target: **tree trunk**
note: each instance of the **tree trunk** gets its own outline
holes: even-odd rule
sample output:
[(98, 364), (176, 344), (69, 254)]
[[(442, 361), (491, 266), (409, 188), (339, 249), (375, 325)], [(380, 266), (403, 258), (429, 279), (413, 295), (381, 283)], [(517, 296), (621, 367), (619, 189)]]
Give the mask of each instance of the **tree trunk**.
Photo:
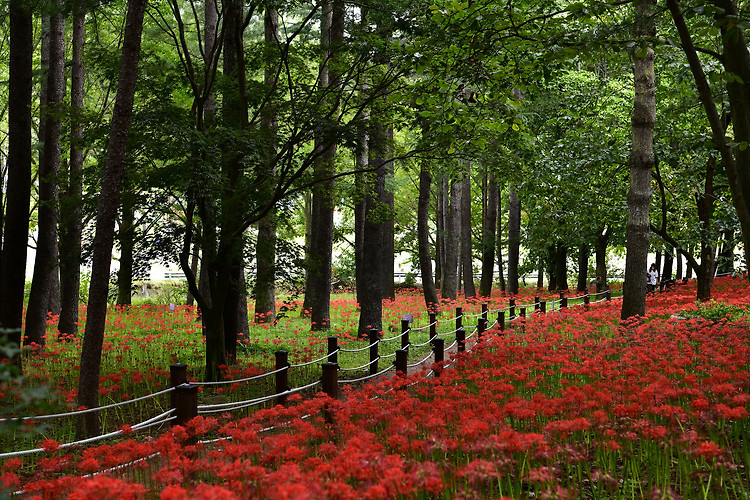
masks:
[(557, 290), (568, 290), (569, 288), (567, 278), (567, 247), (563, 242), (558, 242), (555, 251), (555, 273), (557, 281)]
[[(7, 162), (8, 166), (8, 177), (6, 191), (6, 209), (2, 252), (0, 260), (0, 326), (3, 330), (2, 337), (20, 346), (22, 337), (22, 328), (25, 276), (29, 225), (29, 212), (31, 188), (31, 165), (32, 161), (31, 132), (32, 61), (33, 57), (33, 27), (31, 11), (21, 2), (9, 2), (10, 45), (9, 66), (9, 95), (14, 96), (8, 102), (8, 123), (9, 145)], [(21, 363), (19, 355), (15, 360), (20, 368)]]
[(61, 202), (60, 249), (61, 309), (58, 327), (61, 336), (77, 334), (79, 315), (80, 271), (83, 223), (81, 202), (82, 194), (83, 151), (81, 142), (83, 138), (83, 128), (81, 123), (84, 93), (84, 73), (83, 56), (85, 44), (85, 13), (77, 9), (74, 14), (72, 40), (71, 101), (70, 157), (68, 164), (67, 186)]
[[(256, 263), (257, 273), (254, 293), (255, 299), (255, 312), (254, 316), (256, 322), (274, 322), (276, 313), (275, 277), (276, 265), (276, 210), (274, 209), (258, 223), (258, 231), (256, 249)], [(269, 165), (276, 153), (275, 142), (276, 131), (278, 126), (275, 113), (270, 102), (263, 114), (262, 124), (263, 134), (268, 143), (266, 147)], [(264, 17), (264, 31), (265, 45), (269, 51), (275, 46), (278, 35), (278, 11), (267, 7)], [(269, 59), (265, 62), (264, 75), (264, 85), (269, 89), (275, 87), (275, 63)], [(273, 167), (267, 169), (269, 175), (275, 176)]]
[(382, 243), (380, 253), (383, 261), (382, 268), (382, 279), (381, 283), (383, 299), (395, 300), (394, 273), (395, 273), (394, 226), (394, 195), (392, 187), (393, 183), (394, 173), (392, 145), (393, 139), (393, 127), (392, 123), (388, 123), (386, 130), (384, 155), (383, 160), (387, 162), (384, 167), (385, 169), (385, 183), (384, 190), (383, 205), (386, 210), (383, 222)]
[(676, 280), (681, 280), (683, 277), (683, 263), (681, 255), (677, 251), (675, 256), (676, 262)]
[(52, 274), (57, 271), (57, 260), (58, 188), (61, 154), (61, 139), (62, 122), (60, 113), (63, 101), (65, 50), (65, 22), (62, 9), (56, 11), (50, 18), (49, 57), (49, 68), (47, 76), (47, 103), (43, 113), (45, 125), (44, 130), (44, 143), (39, 172), (38, 236), (33, 276), (26, 317), (26, 336), (30, 342), (44, 345), (48, 313), (49, 297), (52, 290)]
[(508, 292), (516, 295), (519, 291), (519, 277), (518, 273), (520, 245), (520, 240), (521, 206), (516, 191), (516, 186), (511, 184), (509, 195), (508, 249)]
[(590, 252), (588, 243), (584, 243), (579, 247), (578, 264), (578, 270), (577, 291), (584, 292), (588, 290), (588, 274), (589, 256)]
[(661, 275), (661, 281), (667, 281), (672, 279), (673, 269), (673, 261), (674, 249), (672, 249), (667, 251), (664, 255), (664, 260), (663, 267)]
[(431, 187), (431, 175), (426, 160), (422, 160), (420, 171), (417, 226), (418, 250), (422, 281), (423, 292), (426, 306), (428, 310), (437, 312), (439, 309), (439, 303), (432, 273), (432, 262), (429, 244), (429, 210)]
[(536, 288), (541, 290), (544, 286), (544, 266), (540, 261), (540, 265), (538, 269), (537, 280)]
[(504, 270), (502, 249), (503, 247), (503, 237), (502, 212), (503, 214), (502, 205), (502, 187), (498, 184), (496, 188), (497, 190), (497, 230), (496, 235), (497, 257), (499, 280), (499, 285), (500, 291), (504, 292), (507, 290)]
[(444, 292), (445, 247), (445, 234), (446, 212), (447, 212), (445, 195), (446, 189), (446, 182), (442, 177), (438, 177), (435, 190), (436, 196), (436, 236), (435, 240), (436, 246), (436, 268), (435, 272), (436, 286), (443, 294)]
[[(372, 328), (382, 331), (382, 285), (381, 280), (383, 275), (381, 266), (383, 262), (379, 252), (374, 250), (381, 244), (382, 240), (383, 225), (380, 219), (379, 207), (385, 188), (385, 169), (381, 167), (374, 172), (367, 174), (365, 194), (365, 202), (366, 212), (364, 226), (364, 243), (362, 278), (362, 288), (359, 294), (360, 302), (360, 315), (358, 329), (358, 336), (366, 338)], [(375, 126), (371, 135), (371, 142), (377, 143), (381, 140), (378, 136), (378, 130), (383, 133), (382, 128)], [(374, 162), (377, 158), (370, 157)]]
[(608, 228), (605, 227), (597, 232), (596, 251), (596, 289), (598, 293), (608, 290), (609, 286), (607, 280), (607, 271), (606, 260), (608, 241), (610, 236)]
[[(98, 407), (100, 363), (107, 309), (107, 292), (116, 218), (128, 136), (130, 127), (140, 51), (145, 0), (129, 0), (122, 50), (118, 88), (113, 114), (109, 142), (99, 198), (95, 235), (93, 245), (93, 263), (86, 323), (81, 355), (78, 395), (78, 404), (89, 408)], [(83, 415), (79, 432), (88, 436), (98, 435), (100, 427), (96, 412)]]
[[(460, 211), (459, 207), (460, 203), (461, 190), (459, 184), (453, 184), (450, 188), (450, 195), (444, 192), (444, 200), (447, 205), (445, 215), (445, 239), (444, 243), (445, 253), (445, 268), (443, 269), (442, 284), (442, 297), (449, 300), (456, 300), (458, 291), (458, 249), (459, 243), (458, 224)], [(450, 185), (447, 181), (444, 185), (446, 187)]]
[[(365, 233), (364, 233), (366, 213), (366, 204), (365, 195), (366, 187), (364, 174), (359, 173), (355, 175), (356, 199), (354, 207), (355, 227), (355, 286), (357, 297), (357, 304), (361, 303), (361, 291), (364, 285), (363, 273), (365, 253)], [(366, 127), (362, 126), (358, 130), (358, 136), (355, 157), (357, 170), (361, 170), (367, 167), (368, 159), (368, 140)]]
[(547, 249), (547, 258), (545, 264), (547, 269), (548, 275), (548, 291), (554, 291), (559, 289), (557, 284), (556, 263), (556, 249), (555, 245), (550, 245)]
[(471, 163), (467, 160), (465, 168), (464, 177), (461, 183), (461, 253), (462, 273), (464, 285), (464, 295), (468, 298), (477, 296), (474, 283), (472, 245), (472, 226), (471, 207), (472, 203), (471, 190)]
[(120, 265), (117, 276), (117, 280), (118, 292), (116, 302), (117, 305), (126, 306), (130, 305), (132, 297), (134, 253), (135, 223), (134, 224), (135, 212), (135, 207), (131, 200), (127, 199), (127, 194), (121, 205), (121, 210), (122, 214), (118, 233), (118, 237), (120, 248)]
[(482, 273), (480, 283), (480, 295), (484, 297), (489, 297), (492, 291), (495, 257), (495, 232), (497, 223), (498, 190), (494, 173), (489, 175), (484, 191), (484, 199), (485, 197), (483, 216), (482, 249)]
[[(655, 159), (653, 148), (653, 134), (656, 107), (655, 96), (654, 52), (649, 44), (643, 55), (634, 57), (634, 74), (635, 88), (634, 107), (631, 120), (633, 132), (632, 147), (630, 158), (630, 190), (628, 194), (628, 217), (626, 237), (626, 264), (621, 315), (622, 319), (645, 314), (646, 282), (648, 263), (649, 235), (649, 205), (651, 194), (651, 174)], [(636, 4), (636, 35), (646, 40), (656, 35), (653, 15), (656, 0), (639, 0)]]
[(725, 230), (723, 233), (721, 251), (718, 258), (717, 273), (720, 274), (731, 274), (734, 270), (734, 230)]

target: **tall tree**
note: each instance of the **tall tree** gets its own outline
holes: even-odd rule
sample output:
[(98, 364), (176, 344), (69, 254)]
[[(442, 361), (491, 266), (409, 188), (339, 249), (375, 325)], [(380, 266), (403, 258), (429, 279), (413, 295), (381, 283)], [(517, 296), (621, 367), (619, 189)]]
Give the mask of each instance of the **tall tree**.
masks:
[(50, 19), (49, 56), (49, 68), (47, 74), (47, 88), (46, 105), (42, 111), (44, 115), (44, 143), (39, 172), (38, 236), (33, 276), (26, 317), (26, 335), (31, 343), (43, 344), (47, 321), (49, 298), (52, 288), (52, 274), (58, 272), (57, 260), (58, 186), (61, 155), (62, 106), (63, 102), (65, 50), (65, 20), (61, 5), (56, 5)]
[[(256, 265), (257, 273), (254, 293), (255, 297), (255, 316), (257, 322), (273, 322), (276, 314), (276, 297), (275, 288), (276, 266), (276, 210), (272, 209), (258, 224), (258, 232), (256, 248)], [(264, 16), (265, 65), (264, 70), (264, 83), (267, 88), (273, 88), (276, 84), (275, 54), (278, 41), (278, 12), (267, 4)], [(274, 142), (274, 138), (278, 125), (273, 106), (269, 100), (262, 121), (262, 128), (268, 150), (269, 170), (268, 175), (273, 175), (272, 160), (276, 152)]]
[(459, 183), (452, 183), (444, 177), (441, 187), (443, 191), (442, 198), (443, 202), (442, 213), (444, 219), (443, 228), (443, 258), (444, 262), (441, 275), (441, 294), (443, 298), (456, 301), (458, 288), (459, 236), (459, 222), (461, 191)]
[(655, 159), (653, 148), (653, 132), (656, 112), (655, 91), (654, 52), (650, 41), (656, 34), (654, 17), (656, 0), (638, 0), (635, 7), (636, 23), (636, 36), (642, 41), (634, 56), (634, 72), (635, 92), (633, 112), (631, 119), (633, 136), (630, 160), (630, 190), (628, 194), (627, 250), (621, 319), (645, 314), (646, 280), (646, 271), (648, 267), (649, 231), (649, 208), (651, 193), (651, 174)]
[(83, 133), (82, 118), (84, 91), (84, 70), (83, 57), (86, 29), (85, 25), (86, 17), (85, 13), (80, 5), (75, 5), (74, 10), (72, 37), (72, 54), (71, 87), (70, 148), (65, 191), (61, 197), (60, 214), (60, 251), (61, 307), (58, 329), (61, 335), (75, 335), (78, 331), (78, 320), (82, 234), (83, 225), (81, 203), (83, 183)]
[(519, 274), (518, 270), (519, 266), (520, 242), (521, 212), (520, 202), (517, 193), (515, 185), (511, 185), (509, 192), (509, 209), (508, 232), (508, 280), (507, 291), (511, 294), (517, 294), (519, 290)]
[(494, 270), (496, 239), (495, 232), (497, 224), (498, 208), (498, 188), (494, 173), (489, 175), (488, 180), (486, 173), (484, 177), (483, 196), (482, 253), (482, 270), (479, 294), (484, 297), (489, 297), (491, 293), (492, 289)]
[(432, 177), (426, 159), (420, 165), (419, 191), (417, 221), (417, 231), (419, 260), (422, 280), (422, 284), (426, 307), (432, 311), (438, 311), (439, 307), (439, 303), (432, 270), (432, 258), (430, 252), (429, 229), (429, 212)]
[[(27, 3), (17, 0), (9, 2), (10, 36), (8, 121), (9, 129), (8, 175), (6, 193), (6, 206), (5, 221), (0, 258), (0, 328), (4, 329), (1, 335), (20, 346), (21, 342), (26, 261), (29, 225), (29, 212), (31, 188), (31, 106), (32, 84), (33, 34), (32, 14)], [(16, 359), (20, 366), (20, 356)]]
[[(107, 292), (121, 182), (123, 176), (128, 136), (130, 129), (140, 53), (145, 0), (129, 0), (123, 41), (117, 94), (114, 107), (109, 141), (98, 205), (95, 236), (93, 243), (93, 261), (86, 323), (81, 355), (78, 395), (79, 405), (91, 408), (99, 406), (99, 379), (102, 349), (107, 309)], [(79, 430), (80, 434), (92, 436), (99, 433), (100, 425), (97, 412), (84, 414)]]
[(472, 204), (471, 187), (471, 162), (466, 160), (464, 175), (461, 185), (461, 215), (460, 228), (461, 253), (460, 257), (463, 274), (464, 289), (464, 293), (467, 298), (476, 296), (473, 272), (472, 237), (472, 219), (471, 208)]

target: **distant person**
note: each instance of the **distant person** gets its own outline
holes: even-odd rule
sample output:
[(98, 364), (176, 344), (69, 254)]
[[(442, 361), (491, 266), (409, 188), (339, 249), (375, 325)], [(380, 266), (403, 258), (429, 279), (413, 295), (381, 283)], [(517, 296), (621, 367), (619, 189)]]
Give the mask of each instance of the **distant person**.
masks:
[(659, 273), (655, 263), (652, 263), (648, 270), (647, 277), (647, 286), (648, 292), (655, 292), (656, 287), (659, 283)]

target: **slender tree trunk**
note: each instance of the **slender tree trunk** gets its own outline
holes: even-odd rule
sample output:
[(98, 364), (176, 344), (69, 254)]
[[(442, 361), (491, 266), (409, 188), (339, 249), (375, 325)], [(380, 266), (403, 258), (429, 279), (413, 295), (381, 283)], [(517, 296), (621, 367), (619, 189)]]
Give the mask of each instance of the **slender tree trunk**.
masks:
[(393, 127), (392, 123), (388, 123), (386, 130), (386, 140), (383, 160), (388, 162), (384, 165), (385, 171), (385, 181), (383, 205), (387, 210), (383, 222), (382, 243), (381, 247), (382, 269), (383, 274), (381, 283), (382, 289), (382, 298), (385, 299), (395, 300), (394, 273), (395, 273), (394, 214), (394, 194), (392, 189), (394, 173), (392, 145), (393, 141)]
[[(0, 326), (3, 330), (1, 336), (20, 346), (21, 342), (25, 277), (29, 224), (29, 212), (31, 188), (31, 123), (32, 70), (33, 48), (33, 28), (31, 12), (23, 2), (9, 2), (9, 20), (10, 28), (9, 83), (8, 126), (9, 133), (8, 168), (8, 178), (6, 192), (6, 208), (2, 252), (0, 260)], [(21, 367), (20, 355), (14, 360)]]
[(471, 191), (471, 163), (467, 161), (465, 167), (465, 176), (461, 184), (461, 189), (462, 193), (461, 198), (461, 260), (463, 273), (464, 293), (467, 298), (476, 296), (476, 292), (474, 282), (472, 244), (472, 227), (471, 206), (472, 202)]
[(607, 248), (610, 234), (608, 228), (604, 227), (597, 233), (596, 250), (596, 282), (597, 292), (606, 291), (609, 287), (607, 280), (607, 267), (606, 262)]
[(734, 230), (725, 230), (723, 234), (721, 251), (718, 260), (717, 273), (722, 274), (728, 274), (734, 271)]
[(557, 272), (556, 259), (556, 249), (555, 245), (549, 245), (547, 249), (547, 257), (545, 265), (547, 269), (548, 275), (548, 291), (554, 291), (559, 289), (557, 282), (557, 277), (556, 270)]
[(683, 277), (683, 264), (682, 257), (679, 252), (677, 252), (675, 257), (676, 261), (676, 280), (681, 280)]
[[(366, 213), (366, 204), (365, 195), (366, 187), (364, 174), (356, 174), (355, 178), (356, 192), (356, 199), (354, 208), (355, 224), (355, 275), (357, 299), (357, 304), (361, 303), (361, 294), (364, 284), (363, 270), (364, 266), (365, 246), (365, 233), (364, 233)], [(368, 140), (367, 131), (365, 126), (360, 126), (358, 130), (358, 136), (355, 156), (356, 166), (357, 170), (363, 170), (368, 165)]]
[[(122, 50), (118, 88), (113, 114), (110, 136), (97, 214), (96, 232), (93, 244), (93, 263), (86, 323), (81, 355), (78, 395), (78, 404), (89, 408), (98, 407), (100, 363), (107, 309), (107, 292), (116, 218), (128, 136), (130, 127), (140, 51), (145, 0), (129, 0)], [(79, 433), (90, 436), (97, 435), (100, 428), (98, 414), (94, 412), (83, 415)]]
[(567, 247), (563, 242), (558, 242), (555, 251), (555, 272), (557, 280), (557, 290), (568, 290), (569, 288), (567, 278)]
[[(365, 194), (365, 202), (366, 212), (364, 226), (364, 244), (362, 278), (362, 289), (359, 295), (360, 299), (360, 316), (358, 328), (358, 336), (366, 338), (372, 328), (382, 331), (382, 267), (383, 261), (378, 251), (370, 251), (382, 243), (383, 226), (380, 218), (379, 207), (385, 188), (385, 169), (381, 167), (374, 172), (367, 174)], [(383, 128), (376, 125), (372, 128), (370, 137), (371, 143), (378, 144), (382, 139), (378, 134), (384, 134)], [(377, 162), (378, 158), (371, 157), (371, 161)]]
[(701, 259), (700, 264), (697, 269), (697, 299), (701, 301), (708, 301), (711, 297), (711, 290), (713, 282), (715, 259), (714, 260), (713, 234), (712, 225), (714, 196), (713, 189), (713, 183), (715, 171), (716, 158), (712, 157), (708, 160), (706, 175), (704, 192), (696, 197), (697, 209), (700, 227), (701, 252), (700, 250)]
[(134, 247), (135, 229), (135, 207), (131, 200), (126, 196), (121, 205), (121, 217), (118, 234), (120, 250), (120, 265), (117, 276), (117, 280), (118, 292), (116, 302), (117, 305), (127, 306), (131, 304), (131, 300), (133, 281)]
[[(190, 262), (190, 267), (192, 275), (197, 277), (199, 272), (200, 248), (199, 244), (200, 238), (200, 227), (198, 226), (195, 230), (195, 238), (193, 242), (192, 247)], [(192, 292), (188, 290), (186, 301), (186, 305), (191, 306), (195, 305), (195, 298)]]
[[(621, 319), (645, 315), (646, 282), (648, 263), (649, 235), (649, 205), (651, 194), (651, 174), (655, 160), (653, 148), (653, 134), (656, 107), (655, 100), (654, 52), (650, 44), (643, 54), (634, 56), (634, 72), (635, 90), (634, 107), (632, 115), (633, 142), (630, 158), (630, 190), (628, 194), (628, 217), (626, 237), (626, 264)], [(656, 32), (653, 16), (656, 0), (639, 0), (636, 4), (636, 24), (637, 36), (647, 39), (655, 36)]]
[[(447, 207), (445, 222), (445, 267), (443, 270), (443, 277), (442, 297), (449, 300), (456, 300), (458, 291), (458, 250), (459, 242), (458, 227), (460, 199), (461, 190), (458, 184), (453, 184), (450, 189), (450, 195), (444, 194), (444, 200), (450, 199), (450, 203)], [(446, 182), (445, 186), (450, 185)]]
[[(274, 209), (258, 223), (258, 232), (256, 250), (256, 264), (257, 272), (255, 288), (255, 320), (259, 322), (274, 322), (276, 313), (275, 277), (276, 273), (276, 210)], [(278, 126), (275, 113), (270, 103), (263, 116), (263, 129), (265, 138), (268, 142), (267, 153), (269, 160), (276, 154), (275, 141), (276, 131)], [(275, 46), (278, 35), (278, 12), (271, 8), (267, 7), (264, 18), (265, 45), (269, 49)], [(264, 72), (264, 84), (269, 89), (275, 86), (275, 64), (271, 61), (266, 61)], [(274, 176), (274, 169), (270, 167), (268, 174)]]
[(80, 278), (80, 269), (83, 225), (81, 201), (82, 195), (83, 149), (82, 151), (83, 128), (81, 124), (84, 92), (84, 73), (83, 56), (85, 40), (85, 13), (76, 8), (73, 21), (72, 44), (70, 154), (66, 190), (61, 202), (60, 244), (61, 309), (58, 327), (61, 337), (78, 333)]
[(438, 311), (439, 307), (439, 303), (432, 273), (432, 262), (429, 245), (429, 210), (431, 187), (431, 174), (426, 161), (423, 161), (420, 170), (420, 176), (417, 221), (417, 230), (419, 261), (421, 270), (422, 284), (426, 307), (431, 311)]
[(521, 209), (515, 186), (511, 184), (509, 194), (508, 253), (508, 292), (516, 295), (519, 291), (519, 277), (518, 273), (520, 245), (520, 223)]
[(667, 281), (672, 279), (673, 269), (673, 261), (674, 249), (672, 249), (667, 251), (664, 256), (664, 260), (663, 267), (661, 275), (661, 281)]
[(442, 177), (438, 177), (438, 181), (435, 188), (436, 198), (436, 268), (435, 272), (436, 286), (443, 294), (444, 292), (445, 247), (445, 224), (446, 220), (445, 181)]
[(44, 143), (39, 172), (38, 238), (32, 283), (26, 317), (26, 336), (30, 342), (44, 345), (48, 313), (49, 298), (52, 291), (52, 274), (58, 270), (57, 259), (58, 187), (61, 156), (61, 133), (62, 129), (61, 108), (63, 103), (65, 48), (65, 25), (63, 13), (60, 9), (50, 16), (49, 58), (49, 68), (47, 76), (47, 103), (43, 112), (45, 125), (44, 130)]
[(543, 263), (540, 262), (540, 264), (537, 275), (537, 281), (536, 288), (541, 290), (544, 286), (544, 267)]
[(485, 187), (484, 192), (485, 201), (483, 215), (482, 250), (482, 273), (480, 283), (480, 295), (484, 297), (489, 297), (492, 291), (496, 241), (495, 234), (497, 223), (498, 190), (494, 173), (490, 175)]
[(502, 201), (502, 187), (498, 184), (496, 188), (497, 192), (497, 230), (496, 235), (497, 259), (500, 291), (505, 292), (507, 287), (505, 277), (503, 261), (503, 255), (502, 251), (503, 245), (503, 231), (502, 216), (503, 212)]
[(584, 243), (579, 247), (578, 264), (578, 270), (577, 291), (582, 292), (587, 291), (588, 287), (588, 270), (590, 250), (588, 243)]

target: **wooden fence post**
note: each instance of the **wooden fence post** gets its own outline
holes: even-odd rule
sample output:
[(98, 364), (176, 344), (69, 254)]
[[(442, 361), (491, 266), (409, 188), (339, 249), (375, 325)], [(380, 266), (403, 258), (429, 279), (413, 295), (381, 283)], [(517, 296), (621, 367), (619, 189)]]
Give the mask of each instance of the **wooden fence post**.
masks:
[(584, 308), (588, 310), (590, 306), (590, 296), (588, 292), (587, 291), (584, 295)]
[(611, 295), (611, 290), (607, 289), (609, 290), (606, 290), (606, 294), (605, 295), (606, 301), (611, 301), (612, 296)]
[(369, 335), (370, 347), (369, 351), (370, 355), (370, 375), (375, 375), (378, 371), (378, 361), (379, 355), (378, 351), (379, 339), (379, 331), (374, 328), (370, 330)]
[(405, 347), (396, 351), (395, 362), (395, 367), (397, 374), (403, 377), (406, 377), (408, 368), (407, 364), (408, 356), (408, 351)]
[(541, 306), (540, 298), (539, 296), (535, 296), (534, 299), (534, 311), (537, 312), (540, 310), (540, 304)]
[(502, 310), (498, 312), (498, 319), (497, 317), (499, 328), (501, 332), (505, 330), (505, 312), (506, 311)]
[(173, 425), (186, 425), (192, 419), (198, 415), (197, 404), (198, 386), (193, 384), (184, 384), (176, 387), (175, 391), (175, 412), (176, 418), (173, 422)]
[(526, 307), (520, 307), (520, 317), (523, 319), (527, 318), (526, 317)]
[(565, 295), (564, 291), (560, 291), (561, 310), (563, 308), (567, 308), (568, 304), (568, 300), (566, 296)]
[(333, 363), (338, 363), (338, 356), (337, 352), (338, 350), (337, 338), (338, 337), (334, 336), (327, 337), (328, 345), (328, 354), (327, 361)]
[(408, 349), (410, 344), (409, 337), (410, 326), (409, 325), (409, 320), (403, 319), (401, 321), (401, 349)]
[(509, 318), (508, 316), (509, 321), (511, 321), (515, 318), (516, 314), (515, 313), (515, 309), (516, 303), (515, 298), (510, 298), (509, 301)]
[(433, 348), (434, 362), (439, 363), (444, 361), (444, 338), (438, 337), (433, 340)]
[[(339, 367), (338, 363), (326, 362), (322, 364), (322, 374), (321, 383), (323, 392), (325, 393), (334, 400), (338, 399), (338, 371)], [(331, 425), (333, 422), (333, 413), (331, 407), (326, 404), (323, 410), (325, 421)]]
[(546, 314), (547, 310), (546, 305), (547, 305), (546, 301), (540, 301), (539, 305), (540, 307), (540, 311), (542, 314)]
[(463, 318), (462, 307), (456, 307), (456, 317), (455, 324), (456, 330), (457, 330), (463, 327), (462, 320)]
[(456, 331), (457, 351), (461, 352), (465, 351), (465, 340), (466, 336), (465, 331), (462, 327)]
[(430, 331), (429, 336), (430, 334), (430, 340), (433, 341), (437, 335), (436, 326), (437, 328), (436, 312), (433, 311), (429, 312)]
[[(179, 363), (170, 365), (170, 387), (174, 388), (182, 384), (187, 381), (186, 373), (187, 369), (187, 365)], [(172, 391), (170, 394), (170, 408), (176, 408), (176, 391)]]
[(287, 396), (282, 394), (289, 390), (289, 384), (288, 380), (289, 374), (288, 352), (283, 350), (275, 351), (275, 370), (277, 370), (275, 374), (275, 382), (277, 398), (276, 399), (276, 404), (281, 405), (285, 405), (287, 400)]

